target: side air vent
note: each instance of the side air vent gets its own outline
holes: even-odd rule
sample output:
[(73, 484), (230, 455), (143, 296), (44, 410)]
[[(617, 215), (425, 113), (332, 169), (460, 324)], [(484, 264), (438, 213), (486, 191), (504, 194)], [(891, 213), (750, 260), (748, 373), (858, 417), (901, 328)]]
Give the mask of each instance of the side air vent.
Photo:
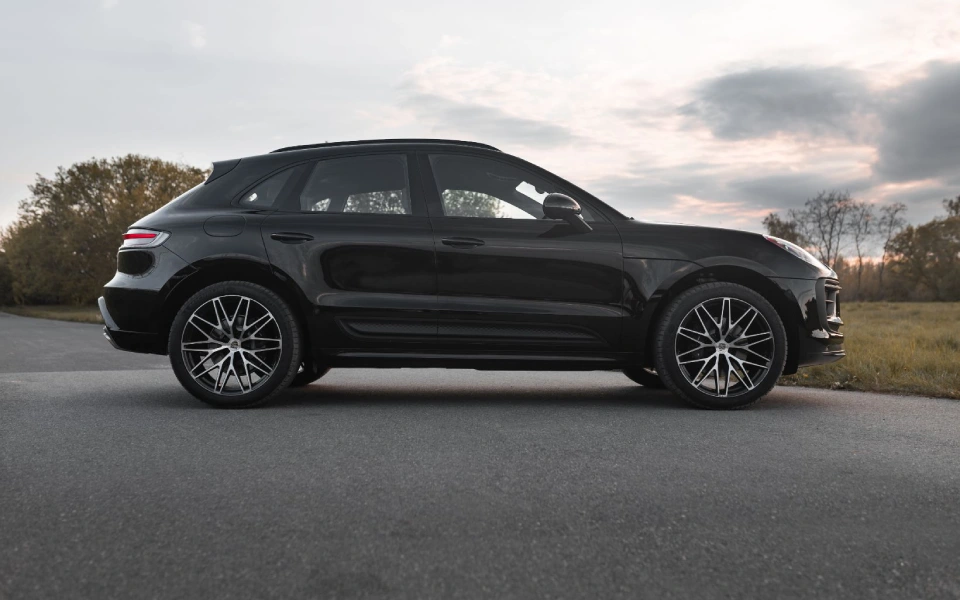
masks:
[(842, 322), (840, 310), (840, 286), (836, 281), (827, 280), (824, 285), (825, 299), (825, 307), (827, 320), (827, 324), (831, 331), (838, 332)]

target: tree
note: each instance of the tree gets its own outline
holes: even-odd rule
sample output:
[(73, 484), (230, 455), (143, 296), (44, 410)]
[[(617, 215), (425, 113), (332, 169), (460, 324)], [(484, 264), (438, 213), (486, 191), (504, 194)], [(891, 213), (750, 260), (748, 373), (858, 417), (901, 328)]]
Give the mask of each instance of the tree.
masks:
[(873, 237), (875, 228), (873, 208), (871, 204), (860, 201), (852, 201), (849, 218), (850, 232), (857, 257), (857, 265), (856, 278), (857, 284), (855, 298), (860, 299), (862, 286), (863, 260), (869, 241)]
[(817, 254), (819, 259), (832, 269), (836, 266), (848, 232), (850, 217), (854, 207), (854, 202), (848, 192), (830, 191), (821, 191), (814, 197), (807, 200), (802, 210), (790, 209), (789, 214), (790, 221), (797, 222), (800, 233)]
[(766, 229), (769, 235), (786, 240), (801, 246), (807, 246), (808, 242), (801, 233), (799, 224), (793, 220), (786, 220), (781, 218), (778, 213), (771, 212), (764, 218), (762, 223)]
[(885, 267), (889, 258), (890, 248), (891, 243), (895, 236), (901, 232), (906, 225), (906, 221), (903, 216), (908, 208), (902, 203), (895, 203), (890, 205), (886, 205), (880, 208), (880, 216), (877, 223), (877, 232), (883, 242), (881, 259), (878, 271), (878, 285), (880, 294), (883, 295), (883, 278)]
[(944, 207), (947, 211), (949, 217), (960, 217), (960, 194), (954, 199), (944, 199), (943, 202)]
[[(5, 252), (0, 249), (0, 306), (12, 304), (13, 302), (12, 273), (9, 267), (8, 260)], [(0, 238), (1, 243), (3, 238)]]
[(898, 274), (915, 286), (921, 286), (930, 292), (934, 300), (953, 300), (960, 299), (960, 216), (950, 216), (917, 226), (909, 226), (894, 237), (889, 246), (893, 258), (891, 266)]
[(205, 176), (201, 169), (137, 155), (129, 155), (108, 160), (95, 159), (57, 170), (52, 179), (39, 175), (30, 187), (31, 197), (21, 203), (19, 218), (4, 234), (4, 248), (13, 277), (13, 295), (16, 302), (93, 302), (100, 293), (100, 289), (114, 274), (116, 250), (127, 227), (141, 217), (157, 209), (186, 190), (202, 182)]
[(483, 218), (500, 217), (500, 207), (501, 201), (497, 198), (480, 192), (464, 190), (444, 190), (442, 197), (443, 206), (445, 215), (449, 216)]

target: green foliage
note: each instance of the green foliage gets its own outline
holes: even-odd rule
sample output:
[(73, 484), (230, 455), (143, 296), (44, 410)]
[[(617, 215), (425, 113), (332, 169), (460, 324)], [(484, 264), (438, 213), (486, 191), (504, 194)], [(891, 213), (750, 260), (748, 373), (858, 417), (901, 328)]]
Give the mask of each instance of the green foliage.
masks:
[(13, 278), (12, 271), (10, 270), (6, 253), (0, 250), (0, 306), (12, 304), (13, 300)]
[(501, 216), (499, 211), (501, 200), (480, 192), (464, 190), (444, 190), (442, 198), (445, 216), (484, 218), (493, 218)]
[(890, 242), (889, 249), (892, 255), (891, 270), (912, 285), (921, 287), (929, 292), (934, 300), (960, 300), (960, 216), (951, 216), (946, 218), (936, 219), (919, 226), (909, 226)]
[(947, 211), (949, 217), (960, 217), (960, 194), (956, 198), (952, 199), (944, 199), (943, 202), (944, 207)]
[(95, 159), (59, 169), (51, 179), (37, 174), (36, 182), (29, 187), (32, 196), (21, 203), (19, 219), (4, 232), (2, 242), (12, 277), (12, 297), (16, 303), (88, 303), (96, 300), (102, 287), (114, 275), (116, 253), (122, 234), (130, 224), (160, 207), (183, 192), (203, 181), (205, 174), (201, 169), (137, 155), (109, 159)]
[(769, 235), (786, 240), (801, 246), (808, 246), (809, 242), (805, 238), (801, 232), (799, 223), (794, 220), (781, 218), (778, 213), (771, 212), (763, 219), (762, 223)]

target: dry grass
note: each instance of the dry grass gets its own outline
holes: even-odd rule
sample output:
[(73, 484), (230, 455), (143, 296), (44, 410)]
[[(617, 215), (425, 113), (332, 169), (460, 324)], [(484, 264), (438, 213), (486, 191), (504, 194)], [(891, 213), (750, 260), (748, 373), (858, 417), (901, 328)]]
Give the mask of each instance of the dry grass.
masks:
[(40, 305), (36, 306), (8, 306), (0, 307), (2, 311), (21, 316), (87, 323), (103, 324), (98, 307), (94, 306), (50, 305)]
[(960, 399), (960, 303), (850, 303), (842, 306), (847, 357), (830, 365), (802, 369), (795, 375), (782, 377), (780, 384), (910, 394)]

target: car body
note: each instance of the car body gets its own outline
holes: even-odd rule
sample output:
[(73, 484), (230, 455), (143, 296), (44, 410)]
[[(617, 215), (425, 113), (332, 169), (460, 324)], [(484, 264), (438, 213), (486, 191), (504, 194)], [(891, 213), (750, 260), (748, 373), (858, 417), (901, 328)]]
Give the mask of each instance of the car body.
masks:
[[(177, 355), (171, 329), (188, 300), (216, 283), (249, 282), (278, 296), (295, 318), (299, 348), (294, 369), (320, 374), (333, 367), (438, 367), (508, 370), (657, 370), (656, 334), (666, 310), (684, 293), (711, 283), (738, 285), (763, 298), (735, 298), (742, 311), (768, 302), (782, 325), (782, 364), (770, 368), (792, 374), (800, 367), (835, 361), (844, 355), (836, 274), (778, 240), (750, 232), (633, 220), (562, 178), (484, 144), (443, 140), (377, 140), (292, 147), (259, 156), (216, 162), (206, 181), (133, 225), (119, 253), (117, 274), (105, 287), (100, 303), (107, 338), (121, 350)], [(718, 305), (719, 333), (735, 324), (722, 299)], [(737, 357), (725, 359), (727, 380), (750, 375), (732, 366)], [(719, 366), (713, 382), (719, 393), (724, 372)], [(708, 352), (724, 354), (713, 340)]]

